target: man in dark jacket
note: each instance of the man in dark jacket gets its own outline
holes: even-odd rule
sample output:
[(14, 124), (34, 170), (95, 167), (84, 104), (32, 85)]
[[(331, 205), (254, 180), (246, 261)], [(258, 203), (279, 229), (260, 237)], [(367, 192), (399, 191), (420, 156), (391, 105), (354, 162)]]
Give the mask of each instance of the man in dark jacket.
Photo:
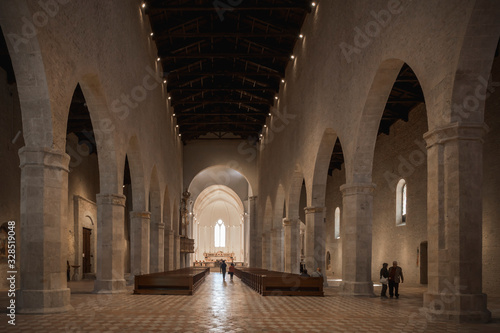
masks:
[[(390, 299), (391, 297), (392, 299), (395, 294), (396, 298), (399, 298), (398, 287), (399, 289), (399, 282), (403, 283), (404, 281), (402, 270), (402, 268), (397, 265), (397, 261), (393, 261), (393, 265), (389, 270), (389, 291)], [(395, 293), (393, 294), (393, 288), (394, 290), (395, 288)]]
[(224, 260), (223, 260), (220, 267), (221, 269), (222, 274), (223, 276), (223, 280), (225, 280), (225, 278), (226, 270), (227, 266)]

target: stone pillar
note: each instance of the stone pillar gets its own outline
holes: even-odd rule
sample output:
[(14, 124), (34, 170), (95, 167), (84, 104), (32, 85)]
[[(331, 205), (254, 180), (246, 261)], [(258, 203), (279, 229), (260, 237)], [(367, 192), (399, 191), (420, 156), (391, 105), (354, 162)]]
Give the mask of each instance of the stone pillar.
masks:
[(262, 248), (262, 268), (270, 270), (271, 269), (270, 264), (270, 237), (270, 232), (268, 232), (262, 234), (262, 242), (261, 240)]
[(297, 219), (293, 219), (283, 218), (284, 238), (284, 250), (285, 272), (298, 274), (300, 270), (300, 228), (299, 223), (301, 222)]
[(173, 269), (180, 269), (181, 267), (181, 261), (180, 242), (180, 235), (175, 235), (174, 238), (174, 262), (175, 268)]
[(175, 269), (174, 262), (174, 232), (171, 230), (169, 230), (165, 232), (165, 236), (164, 257), (164, 270), (167, 271), (173, 270)]
[(271, 240), (271, 269), (275, 271), (279, 271), (284, 272), (283, 261), (283, 229), (280, 227), (272, 229), (270, 234)]
[(428, 155), (428, 199), (427, 204), (428, 226), (428, 292), (424, 294), (424, 307), (431, 318), (451, 320), (459, 322), (476, 321), (489, 321), (492, 315), (487, 309), (487, 297), (482, 292), (482, 197), (483, 159), (482, 155), (483, 141), (487, 128), (484, 124), (454, 124), (426, 133), (424, 137), (427, 143)]
[(249, 214), (250, 226), (250, 248), (249, 259), (250, 267), (263, 267), (262, 260), (263, 256), (262, 249), (263, 246), (262, 241), (262, 231), (261, 226), (258, 222), (257, 213), (257, 196), (253, 196), (249, 198), (249, 204), (250, 210)]
[(163, 223), (153, 222), (151, 223), (150, 234), (150, 273), (161, 272), (164, 270), (164, 234), (165, 224)]
[(130, 232), (131, 266), (131, 280), (133, 280), (135, 275), (149, 274), (150, 234), (150, 223), (151, 213), (146, 211), (132, 211), (130, 214), (130, 225), (131, 223)]
[(65, 153), (43, 147), (24, 147), (19, 150), (21, 174), (21, 216), (20, 227), (15, 230), (20, 240), (20, 266), (22, 277), (20, 281), (19, 308), (21, 313), (51, 313), (67, 311), (72, 309), (70, 302), (70, 291), (67, 287), (66, 274), (66, 262), (69, 258), (65, 254), (67, 250), (64, 239), (68, 235), (64, 234), (68, 205), (68, 168), (70, 157)]
[(97, 256), (96, 279), (94, 286), (94, 293), (117, 293), (126, 292), (126, 283), (124, 279), (124, 233), (125, 203), (126, 199), (124, 195), (120, 194), (97, 194), (98, 221), (97, 248)]
[(372, 243), (372, 222), (373, 192), (376, 185), (371, 184), (345, 184), (340, 187), (343, 197), (343, 205), (344, 209), (343, 213), (342, 230), (342, 273), (341, 294), (350, 295), (373, 296), (373, 283), (371, 279)]
[(305, 257), (306, 268), (310, 274), (319, 266), (324, 272), (326, 249), (326, 242), (324, 216), (324, 207), (305, 207), (306, 221)]

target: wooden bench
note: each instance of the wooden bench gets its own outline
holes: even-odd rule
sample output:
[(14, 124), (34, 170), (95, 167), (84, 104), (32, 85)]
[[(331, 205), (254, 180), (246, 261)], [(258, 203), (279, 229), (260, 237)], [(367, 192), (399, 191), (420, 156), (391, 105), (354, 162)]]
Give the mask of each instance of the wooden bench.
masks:
[(235, 269), (235, 275), (241, 279), (246, 284), (259, 293), (264, 296), (324, 296), (323, 287), (323, 279), (319, 277), (304, 277), (297, 274), (293, 274), (273, 271), (257, 268), (250, 268), (247, 267)]
[(205, 267), (191, 267), (177, 270), (135, 276), (135, 281), (134, 294), (148, 294), (171, 295), (192, 295), (196, 290), (204, 281), (206, 276), (210, 273), (210, 269)]

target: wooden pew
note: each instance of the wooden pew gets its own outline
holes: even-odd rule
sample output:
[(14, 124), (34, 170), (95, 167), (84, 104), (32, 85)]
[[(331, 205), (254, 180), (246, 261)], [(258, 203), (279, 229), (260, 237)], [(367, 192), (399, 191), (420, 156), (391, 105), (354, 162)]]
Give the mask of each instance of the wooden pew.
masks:
[(246, 267), (235, 269), (235, 275), (241, 279), (246, 284), (259, 293), (264, 296), (324, 296), (323, 287), (323, 279), (319, 277), (304, 277), (294, 274), (273, 271), (257, 268), (250, 268)]
[(177, 270), (135, 276), (135, 281), (134, 294), (148, 294), (171, 295), (192, 295), (196, 290), (204, 281), (206, 276), (210, 273), (210, 269), (206, 267), (191, 267)]

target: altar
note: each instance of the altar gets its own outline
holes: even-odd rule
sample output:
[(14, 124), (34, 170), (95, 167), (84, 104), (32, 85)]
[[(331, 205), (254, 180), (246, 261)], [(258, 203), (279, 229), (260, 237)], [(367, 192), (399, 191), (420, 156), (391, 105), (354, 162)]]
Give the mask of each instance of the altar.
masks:
[(206, 262), (211, 262), (220, 261), (224, 260), (230, 262), (236, 261), (236, 257), (234, 252), (230, 253), (226, 253), (221, 251), (216, 251), (218, 252), (210, 252), (212, 253), (207, 252), (203, 253), (205, 263)]

